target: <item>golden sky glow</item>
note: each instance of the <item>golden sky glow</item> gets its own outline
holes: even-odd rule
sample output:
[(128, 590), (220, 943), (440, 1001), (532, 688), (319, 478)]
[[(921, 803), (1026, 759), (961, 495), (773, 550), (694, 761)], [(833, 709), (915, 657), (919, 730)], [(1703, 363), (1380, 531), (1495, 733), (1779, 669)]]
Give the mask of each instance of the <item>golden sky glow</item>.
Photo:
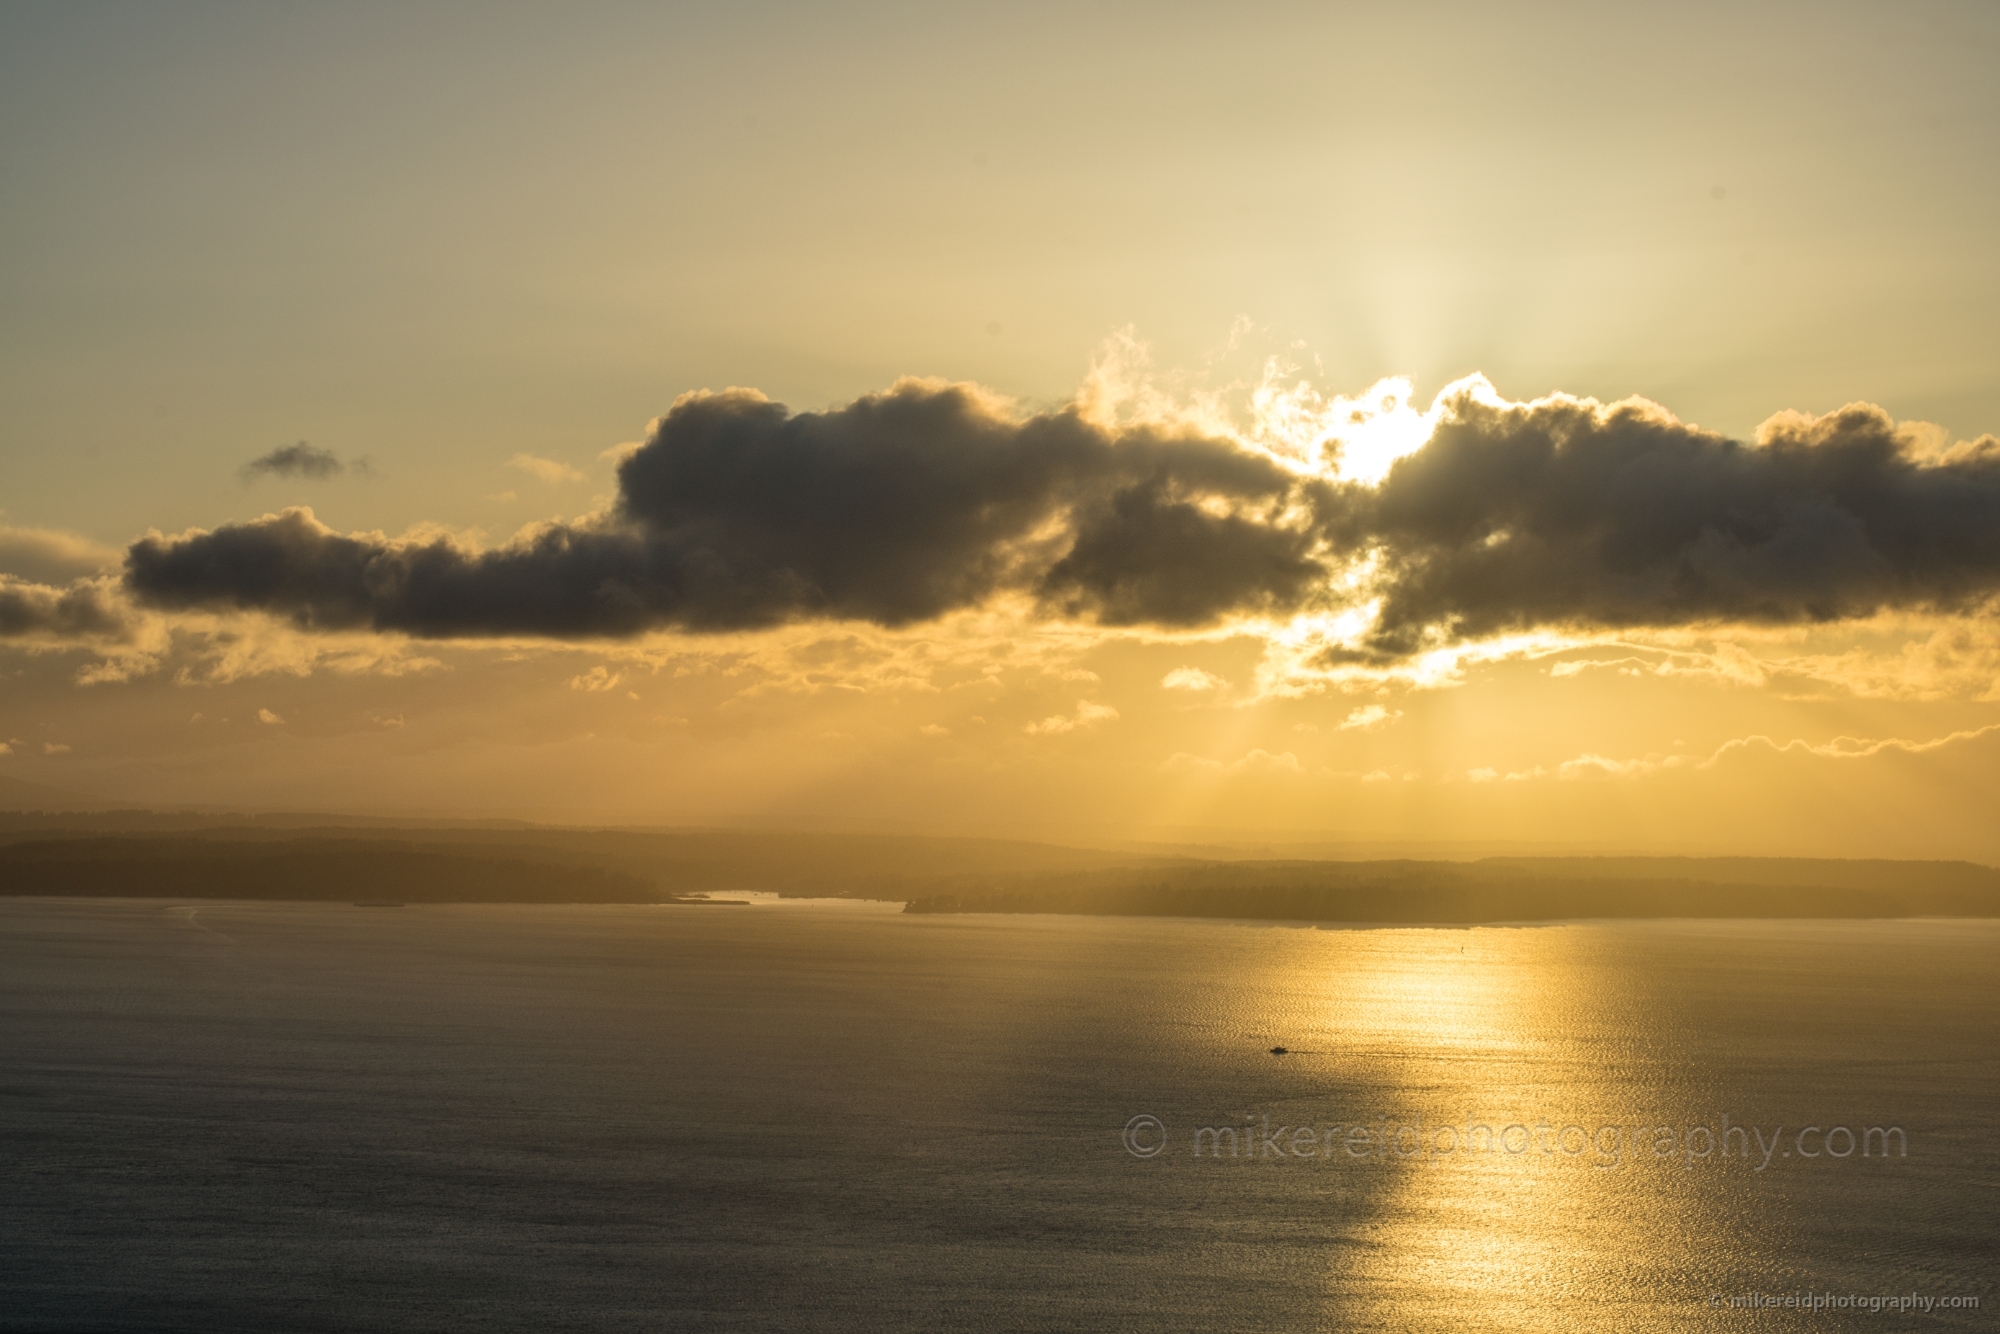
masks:
[[(0, 22), (1, 271), (0, 776), (123, 801), (683, 824), (753, 822), (1106, 839), (1516, 843), (1586, 847), (2000, 857), (1987, 809), (2000, 776), (2000, 648), (1983, 522), (2000, 413), (1994, 21), (1986, 7), (1693, 9), (1662, 32), (1654, 15), (1479, 7), (1385, 13), (1274, 7), (1231, 20), (1167, 11), (969, 15), (752, 6), (704, 16), (604, 5), (585, 23), (523, 9), (388, 11), (16, 11)], [(617, 623), (489, 592), (450, 608), (382, 603), (380, 567), (428, 549), (469, 580), (485, 556), (606, 543), (638, 523), (674, 597)], [(1820, 480), (1770, 502), (1776, 538), (1726, 505), (1617, 577), (1589, 567), (1745, 460), (1826, 456), (1860, 430), (1902, 462), (1815, 519)], [(1713, 474), (1585, 495), (1541, 529), (1562, 479), (1471, 485), (1468, 471), (1543, 430), (1665, 440)], [(749, 425), (810, 420), (852, 442), (783, 457), (866, 500), (847, 521), (685, 461)], [(1019, 470), (841, 473), (878, 414), (908, 409), (1049, 470), (1026, 500)], [(292, 539), (378, 561), (372, 580), (252, 594), (194, 534), (264, 540), (289, 510)], [(1869, 498), (1908, 483), (1909, 504), (1856, 538)], [(123, 577), (127, 545), (152, 532), (162, 565)], [(1563, 544), (1617, 504), (1615, 530)]]

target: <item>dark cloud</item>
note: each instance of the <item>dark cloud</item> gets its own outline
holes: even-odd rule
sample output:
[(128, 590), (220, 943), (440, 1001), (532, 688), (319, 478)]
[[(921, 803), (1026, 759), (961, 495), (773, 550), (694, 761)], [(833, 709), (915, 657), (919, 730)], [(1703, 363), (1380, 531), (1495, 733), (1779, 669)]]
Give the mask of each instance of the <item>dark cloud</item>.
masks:
[(1325, 567), (1311, 557), (1313, 534), (1273, 522), (1269, 515), (1214, 514), (1187, 499), (1175, 498), (1169, 481), (1162, 478), (1122, 489), (1078, 516), (1073, 545), (1040, 582), (1045, 601), (1071, 615), (1090, 614), (1105, 624), (1195, 626), (1231, 612), (1288, 611), (1304, 605), (1327, 576)]
[(660, 573), (650, 569), (644, 545), (627, 533), (550, 526), (529, 540), (487, 553), (471, 553), (444, 539), (414, 543), (342, 536), (316, 522), (309, 510), (294, 509), (256, 521), (179, 539), (148, 538), (128, 551), (126, 582), (140, 600), (158, 607), (257, 610), (284, 616), (306, 629), (377, 629), (440, 637), (519, 634), (576, 637), (631, 635), (663, 621), (648, 604), (662, 594)]
[(1372, 643), (1343, 651), (1351, 661), (1387, 661), (1431, 640), (1538, 625), (1671, 625), (1713, 620), (1815, 622), (1894, 608), (1966, 609), (2000, 589), (2000, 441), (1927, 457), (1877, 408), (1773, 419), (1755, 446), (1707, 433), (1642, 402), (1602, 406), (1560, 398), (1513, 406), (1468, 393), (1449, 404), (1434, 438), (1375, 489), (1305, 477), (1228, 441), (1158, 429), (1108, 430), (1070, 409), (1019, 418), (971, 387), (908, 382), (833, 410), (796, 414), (747, 390), (684, 397), (621, 464), (616, 507), (587, 521), (544, 526), (500, 549), (476, 553), (448, 540), (340, 536), (300, 510), (207, 532), (139, 541), (127, 552), (126, 587), (146, 605), (261, 610), (316, 628), (393, 630), (423, 636), (627, 636), (659, 628), (720, 632), (823, 617), (908, 625), (1009, 592), (1031, 597), (1044, 613), (1122, 625), (1199, 626), (1231, 615), (1332, 605), (1332, 574), (1365, 552), (1376, 556), (1383, 616)]
[(61, 587), (29, 582), (0, 574), (0, 638), (21, 639), (72, 640), (82, 638), (123, 638), (127, 629), (126, 618), (116, 601), (113, 589), (102, 582), (87, 579)]
[(1390, 562), (1379, 640), (1385, 648), (1408, 648), (1431, 629), (1470, 637), (1530, 625), (1678, 625), (1704, 621), (1825, 622), (1892, 608), (1965, 609), (2000, 589), (2000, 442), (1990, 437), (1942, 458), (1926, 459), (1881, 409), (1861, 404), (1816, 419), (1788, 413), (1768, 421), (1757, 445), (1743, 444), (1677, 421), (1653, 405), (1635, 402), (1604, 407), (1571, 399), (1506, 406), (1461, 398), (1424, 449), (1397, 463), (1377, 495), (1347, 518)]
[[(245, 465), (239, 471), (246, 484), (263, 476), (294, 477), (323, 480), (340, 475), (347, 467), (333, 452), (301, 442), (278, 447)], [(369, 472), (366, 460), (357, 460), (356, 471)]]
[(927, 618), (983, 599), (1018, 571), (1030, 533), (1071, 497), (1094, 486), (1112, 466), (1107, 437), (1068, 413), (1013, 422), (964, 387), (907, 386), (825, 413), (789, 414), (783, 406), (743, 391), (685, 399), (658, 423), (651, 437), (619, 466), (620, 512), (672, 566), (680, 618), (694, 625), (768, 622), (802, 614), (850, 617), (894, 624)]
[[(687, 397), (619, 467), (620, 497), (614, 512), (590, 523), (549, 526), (504, 548), (476, 554), (445, 540), (420, 542), (339, 536), (299, 510), (210, 532), (140, 541), (127, 554), (127, 585), (151, 606), (260, 609), (318, 628), (370, 628), (424, 635), (623, 636), (661, 627), (719, 630), (762, 627), (802, 618), (861, 619), (892, 626), (928, 619), (1013, 588), (1129, 621), (1187, 622), (1270, 603), (1269, 566), (1287, 595), (1297, 592), (1303, 536), (1259, 520), (1213, 516), (1192, 506), (1270, 506), (1293, 487), (1282, 467), (1224, 441), (1149, 431), (1111, 434), (1070, 410), (1017, 419), (971, 388), (909, 382), (829, 412), (795, 414), (747, 390)], [(1173, 564), (1147, 577), (1093, 551), (1090, 535), (1149, 525), (1174, 538)], [(1172, 578), (1175, 569), (1200, 574), (1198, 583)]]

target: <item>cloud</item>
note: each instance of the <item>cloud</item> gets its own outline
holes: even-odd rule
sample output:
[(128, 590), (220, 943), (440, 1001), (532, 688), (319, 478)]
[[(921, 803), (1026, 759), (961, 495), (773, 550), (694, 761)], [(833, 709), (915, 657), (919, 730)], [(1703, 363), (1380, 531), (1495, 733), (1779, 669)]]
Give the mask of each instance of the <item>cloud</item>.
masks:
[(1091, 727), (1099, 723), (1116, 719), (1119, 715), (1115, 708), (1086, 701), (1078, 701), (1074, 715), (1054, 715), (1037, 722), (1028, 724), (1024, 730), (1030, 734), (1039, 735), (1060, 734)]
[[(1772, 672), (1795, 675), (1831, 684), (1862, 697), (1929, 700), (1967, 694), (1986, 702), (2000, 702), (2000, 625), (1961, 621), (1938, 626), (1920, 640), (1902, 643), (1893, 654), (1880, 654), (1857, 648), (1838, 654), (1802, 655), (1780, 659), (1764, 665)], [(1922, 624), (1893, 627), (1901, 632), (1922, 632)]]
[(1901, 738), (1864, 739), (1841, 736), (1819, 747), (1798, 739), (1781, 744), (1767, 736), (1757, 735), (1727, 741), (1699, 766), (1704, 769), (1713, 767), (1733, 753), (1760, 749), (1781, 754), (1799, 754), (1835, 760), (1866, 759), (1892, 751), (1908, 754), (1924, 754), (2000, 732), (2000, 722), (1975, 729), (1962, 730), (1926, 741), (1911, 741)]
[(901, 626), (977, 605), (1003, 589), (1029, 594), (1048, 615), (1081, 615), (1112, 623), (1196, 624), (1240, 611), (1279, 610), (1301, 597), (1316, 568), (1297, 554), (1309, 540), (1273, 513), (1294, 490), (1287, 470), (1228, 441), (1142, 429), (1113, 436), (1072, 409), (1019, 419), (989, 395), (968, 386), (910, 382), (829, 412), (795, 414), (749, 390), (685, 396), (619, 468), (620, 495), (614, 511), (581, 523), (544, 525), (503, 548), (477, 552), (444, 537), (340, 536), (300, 508), (211, 531), (145, 538), (128, 550), (126, 581), (141, 600), (156, 607), (258, 610), (318, 629), (390, 629), (421, 635), (629, 636), (658, 628), (721, 632), (823, 618)]
[(1879, 408), (1858, 403), (1818, 418), (1785, 412), (1766, 421), (1755, 444), (1741, 443), (1681, 422), (1656, 405), (1637, 399), (1607, 405), (1560, 395), (1528, 404), (1506, 403), (1474, 386), (1457, 394), (1424, 448), (1397, 462), (1378, 491), (1348, 518), (1358, 539), (1379, 543), (1388, 567), (1375, 648), (1406, 652), (1440, 631), (1470, 638), (1539, 625), (1664, 626), (1716, 621), (1810, 624), (1859, 617), (1887, 607), (1973, 609), (2000, 589), (2000, 440), (1990, 436), (1940, 455), (1917, 430), (1900, 428)]
[(1172, 670), (1164, 676), (1160, 684), (1164, 689), (1198, 692), (1212, 691), (1226, 688), (1228, 683), (1222, 678), (1199, 668), (1184, 666)]
[(569, 682), (570, 689), (577, 691), (599, 693), (612, 691), (623, 683), (626, 675), (621, 671), (614, 671), (606, 664), (599, 664), (586, 673), (572, 677)]
[(127, 618), (118, 601), (116, 586), (105, 580), (79, 580), (61, 587), (30, 582), (0, 573), (0, 638), (57, 641), (125, 638), (129, 629)]
[(118, 581), (107, 575), (75, 579), (65, 584), (40, 583), (0, 572), (0, 639), (10, 648), (31, 653), (90, 650), (101, 658), (78, 669), (75, 680), (85, 685), (127, 680), (153, 670), (168, 635), (157, 617), (136, 616)]
[(1894, 737), (1871, 739), (1842, 736), (1817, 746), (1798, 738), (1782, 743), (1762, 734), (1726, 740), (1705, 759), (1655, 754), (1620, 761), (1590, 752), (1558, 765), (1557, 777), (1567, 780), (1587, 778), (1642, 778), (1669, 771), (1712, 770), (1731, 758), (1752, 754), (1797, 756), (1839, 761), (1867, 759), (1893, 752), (1910, 755), (1927, 754), (2000, 732), (2000, 722), (1982, 727), (1958, 731), (1923, 742)]
[(526, 472), (541, 482), (552, 485), (586, 480), (583, 473), (563, 463), (525, 453), (517, 453), (508, 462), (507, 466)]
[[(1513, 783), (1528, 782), (1549, 777), (1548, 771), (1540, 766), (1518, 771), (1502, 772), (1496, 768), (1488, 766), (1467, 770), (1465, 777), (1474, 784), (1488, 784), (1496, 782)], [(1613, 764), (1595, 755), (1586, 755), (1571, 763), (1578, 766), (1574, 771), (1562, 776), (1572, 778), (1583, 776), (1607, 776), (1612, 770), (1598, 767)]]
[[(1227, 611), (1281, 614), (1306, 605), (1327, 576), (1327, 567), (1312, 559), (1313, 534), (1271, 521), (1269, 508), (1247, 514), (1215, 513), (1181, 494), (1173, 477), (1159, 476), (1117, 490), (1101, 503), (1085, 510), (1068, 551), (1041, 580), (1044, 597), (1067, 615), (1088, 616), (1107, 625), (1200, 625)], [(1274, 494), (1250, 498), (1273, 501)]]
[(267, 725), (282, 725), (285, 721), (280, 715), (267, 708), (259, 708), (256, 716), (259, 723)]
[(115, 569), (121, 561), (122, 553), (79, 536), (57, 530), (0, 526), (0, 573), (11, 574), (24, 581), (47, 584), (58, 584)]
[(1579, 675), (1587, 671), (1614, 670), (1620, 675), (1636, 676), (1648, 674), (1659, 674), (1662, 665), (1651, 660), (1628, 656), (1614, 659), (1579, 659), (1556, 663), (1548, 670), (1551, 676), (1559, 679)]
[(1655, 756), (1623, 760), (1611, 759), (1595, 753), (1587, 753), (1559, 765), (1556, 772), (1559, 779), (1572, 781), (1581, 779), (1604, 778), (1630, 778), (1647, 776), (1663, 770), (1684, 767), (1683, 758), (1675, 756)]
[(1369, 705), (1354, 709), (1339, 725), (1340, 730), (1376, 731), (1391, 725), (1403, 715), (1400, 711), (1390, 711), (1379, 705)]
[[(903, 627), (1012, 597), (1040, 619), (1171, 630), (1313, 612), (1352, 627), (1314, 651), (1319, 669), (1398, 663), (1443, 645), (1551, 627), (1611, 629), (1735, 622), (1796, 625), (1860, 618), (1885, 609), (1974, 612), (2000, 591), (2000, 441), (1990, 437), (1949, 449), (1864, 404), (1819, 417), (1780, 413), (1748, 444), (1691, 426), (1641, 399), (1608, 404), (1563, 396), (1512, 404), (1476, 377), (1449, 388), (1416, 424), (1432, 431), (1419, 448), (1400, 443), (1378, 484), (1339, 473), (1340, 441), (1326, 441), (1318, 458), (1276, 453), (1210, 422), (1111, 421), (1082, 403), (1026, 416), (978, 386), (911, 380), (827, 411), (795, 413), (749, 389), (685, 395), (618, 464), (619, 493), (612, 508), (576, 522), (540, 525), (500, 548), (478, 550), (446, 536), (338, 535), (301, 508), (216, 530), (142, 539), (127, 552), (126, 585), (147, 606), (268, 612), (312, 629), (376, 629), (422, 636), (629, 637), (660, 629), (713, 633), (825, 620)], [(521, 454), (514, 464), (553, 482), (575, 475), (567, 466)]]
[(298, 632), (282, 625), (261, 625), (248, 629), (191, 619), (174, 628), (171, 657), (176, 660), (175, 678), (184, 683), (224, 684), (266, 675), (282, 675), (305, 678), (321, 670), (348, 677), (371, 676), (387, 678), (418, 676), (447, 670), (438, 658), (413, 653), (408, 644), (389, 637), (324, 637)]
[(1229, 763), (1201, 757), (1185, 752), (1176, 752), (1162, 766), (1167, 772), (1212, 777), (1236, 777), (1246, 775), (1263, 775), (1302, 776), (1305, 770), (1293, 752), (1273, 753), (1261, 748), (1254, 748), (1239, 759)]
[(1227, 767), (1226, 773), (1253, 773), (1299, 775), (1305, 771), (1293, 752), (1272, 753), (1257, 747)]
[[(341, 475), (348, 467), (332, 452), (301, 441), (290, 445), (281, 446), (244, 465), (239, 471), (246, 485), (262, 476), (325, 480)], [(367, 471), (367, 465), (363, 462), (358, 465), (360, 471)]]

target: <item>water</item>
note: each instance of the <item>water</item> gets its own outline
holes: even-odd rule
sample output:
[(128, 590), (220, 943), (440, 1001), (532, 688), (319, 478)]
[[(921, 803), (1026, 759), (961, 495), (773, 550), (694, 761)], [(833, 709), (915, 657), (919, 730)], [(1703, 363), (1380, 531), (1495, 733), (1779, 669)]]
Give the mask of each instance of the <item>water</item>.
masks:
[[(352, 908), (344, 905), (0, 900), (0, 1329), (411, 1330), (1870, 1330), (1993, 1327), (2000, 1242), (2000, 923), (1626, 923), (1469, 930), (1334, 930), (1205, 922), (1007, 917), (905, 917), (877, 906)], [(1748, 1312), (1715, 1298), (1807, 1292), (1985, 1299), (1977, 1311)], [(1525, 1152), (1437, 1153), (1439, 1128), (1468, 1122), (1541, 1135)], [(1908, 1157), (1827, 1153), (1827, 1127), (1903, 1129)], [(1686, 1157), (1724, 1113), (1772, 1146), (1762, 1153)], [(1135, 1157), (1120, 1135), (1137, 1115), (1158, 1118), (1165, 1149)], [(1201, 1127), (1243, 1130), (1238, 1157), (1193, 1154)], [(1433, 1152), (1349, 1151), (1355, 1125), (1413, 1151), (1420, 1123)], [(1674, 1157), (1654, 1156), (1658, 1127), (1675, 1131)]]

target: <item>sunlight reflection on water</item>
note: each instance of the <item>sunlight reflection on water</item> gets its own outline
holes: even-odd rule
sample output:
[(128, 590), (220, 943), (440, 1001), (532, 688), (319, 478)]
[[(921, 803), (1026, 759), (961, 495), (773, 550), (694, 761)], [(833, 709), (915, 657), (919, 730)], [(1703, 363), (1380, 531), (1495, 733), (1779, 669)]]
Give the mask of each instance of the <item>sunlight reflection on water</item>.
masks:
[[(0, 1035), (10, 1056), (0, 1120), (8, 1141), (0, 1276), (22, 1321), (169, 1319), (205, 1327), (597, 1329), (1734, 1329), (1759, 1316), (1711, 1307), (1711, 1294), (1802, 1291), (1986, 1293), (1992, 1307), (2000, 927), (1993, 923), (1625, 923), (1472, 930), (1322, 930), (1209, 922), (900, 915), (878, 907), (798, 901), (743, 908), (412, 907), (390, 914), (304, 904), (175, 904), (0, 901)], [(1908, 1158), (1654, 1156), (1651, 1128), (1720, 1125), (1904, 1127)], [(1533, 1150), (1400, 1156), (1381, 1147), (1383, 1130), (1467, 1124), (1547, 1126)], [(1194, 1156), (1195, 1131), (1312, 1127), (1312, 1155)], [(1548, 1131), (1622, 1127), (1615, 1166), (1597, 1148), (1548, 1148)], [(1127, 1153), (1120, 1131), (1138, 1113), (1158, 1118), (1167, 1144), (1154, 1158)], [(1814, 1314), (1813, 1329), (1890, 1328), (1881, 1315)], [(1978, 1312), (1931, 1318), (1942, 1327), (1978, 1327)]]

